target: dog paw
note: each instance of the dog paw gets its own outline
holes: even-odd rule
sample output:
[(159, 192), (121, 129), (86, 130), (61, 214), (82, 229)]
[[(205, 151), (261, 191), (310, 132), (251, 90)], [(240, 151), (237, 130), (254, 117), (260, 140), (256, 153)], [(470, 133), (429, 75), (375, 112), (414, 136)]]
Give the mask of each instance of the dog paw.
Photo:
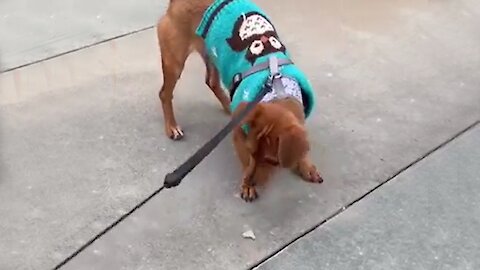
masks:
[(247, 202), (251, 202), (258, 198), (258, 195), (256, 190), (254, 186), (250, 186), (244, 185), (242, 187), (241, 194), (241, 198)]
[(298, 171), (298, 172), (302, 178), (306, 181), (314, 183), (321, 183), (324, 181), (323, 180), (315, 165), (311, 164), (299, 164)]
[(168, 137), (173, 140), (179, 140), (183, 138), (184, 136), (184, 134), (182, 130), (179, 126), (171, 126), (167, 128), (166, 132)]

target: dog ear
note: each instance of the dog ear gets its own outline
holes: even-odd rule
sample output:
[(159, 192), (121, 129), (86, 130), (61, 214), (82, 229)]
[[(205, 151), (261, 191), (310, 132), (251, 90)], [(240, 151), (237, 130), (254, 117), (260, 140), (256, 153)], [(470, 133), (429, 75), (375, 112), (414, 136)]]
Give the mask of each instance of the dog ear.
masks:
[(283, 133), (278, 137), (278, 161), (281, 167), (288, 168), (292, 168), (306, 155), (310, 148), (307, 138), (305, 130), (298, 126), (294, 126), (289, 128)]

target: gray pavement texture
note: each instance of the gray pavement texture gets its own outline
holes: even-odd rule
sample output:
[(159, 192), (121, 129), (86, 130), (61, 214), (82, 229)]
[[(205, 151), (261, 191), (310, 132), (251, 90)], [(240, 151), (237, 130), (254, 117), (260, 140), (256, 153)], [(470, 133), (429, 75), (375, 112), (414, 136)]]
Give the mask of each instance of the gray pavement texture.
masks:
[(478, 231), (480, 224), (480, 152), (480, 126), (477, 126), (376, 190), (360, 201), (307, 236), (303, 238), (257, 268), (261, 270), (278, 269), (286, 270), (341, 269), (417, 269), (448, 269), (469, 270), (480, 269), (480, 235)]
[(84, 0), (80, 1), (70, 0), (52, 0), (46, 1), (24, 0), (1, 0), (0, 5), (0, 31), (1, 35), (0, 50), (0, 71), (7, 70), (21, 66), (73, 50), (85, 47), (116, 36), (120, 36), (140, 29), (152, 26), (163, 12), (168, 1), (152, 0), (124, 0), (120, 1), (110, 0)]
[[(325, 182), (320, 185), (306, 184), (284, 171), (277, 174), (256, 203), (246, 204), (238, 196), (240, 170), (230, 140), (224, 142), (175, 189), (165, 190), (67, 264), (63, 269), (243, 269), (255, 265), (283, 246), (385, 181), (480, 118), (480, 27), (480, 6), (475, 0), (423, 1), (380, 1), (356, 2), (304, 0), (299, 2), (259, 0), (259, 4), (269, 12), (296, 62), (309, 76), (316, 90), (318, 105), (308, 123), (313, 147), (312, 157), (324, 176)], [(0, 74), (0, 177), (0, 269), (47, 269), (53, 267), (163, 184), (164, 175), (183, 161), (229, 120), (204, 84), (204, 68), (198, 55), (189, 60), (175, 95), (175, 106), (178, 120), (187, 133), (184, 141), (174, 143), (164, 137), (157, 93), (161, 84), (159, 56), (154, 29), (149, 29), (56, 58)], [(44, 56), (31, 49), (25, 58), (9, 60), (2, 63), (24, 63)], [(257, 240), (242, 239), (242, 233), (251, 228)], [(145, 14), (157, 14), (153, 4), (145, 7)], [(115, 17), (120, 30), (128, 23)], [(72, 49), (63, 42), (59, 51)]]

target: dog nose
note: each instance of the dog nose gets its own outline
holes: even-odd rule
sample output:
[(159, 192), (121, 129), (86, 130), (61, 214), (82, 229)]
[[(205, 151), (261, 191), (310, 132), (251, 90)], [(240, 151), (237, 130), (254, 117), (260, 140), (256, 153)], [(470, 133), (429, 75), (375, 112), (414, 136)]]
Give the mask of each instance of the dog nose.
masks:
[(260, 40), (261, 40), (262, 43), (266, 43), (269, 39), (268, 37), (264, 36), (262, 36)]

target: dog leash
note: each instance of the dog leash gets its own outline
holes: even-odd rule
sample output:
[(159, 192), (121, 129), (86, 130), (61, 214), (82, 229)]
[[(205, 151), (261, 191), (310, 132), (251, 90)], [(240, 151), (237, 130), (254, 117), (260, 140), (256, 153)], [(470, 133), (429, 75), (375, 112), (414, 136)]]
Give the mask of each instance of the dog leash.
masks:
[(279, 70), (279, 64), (278, 60), (275, 56), (269, 57), (268, 66), (270, 70), (270, 74), (266, 82), (253, 101), (249, 102), (245, 108), (238, 114), (233, 117), (222, 130), (221, 130), (211, 139), (205, 144), (194, 154), (176, 169), (174, 171), (167, 174), (164, 179), (164, 188), (170, 188), (178, 186), (187, 174), (191, 172), (205, 157), (209, 155), (228, 134), (246, 117), (248, 113), (252, 111), (255, 106), (262, 100), (265, 95), (273, 90), (273, 88), (281, 90), (283, 86), (281, 79), (282, 76)]
[[(245, 109), (231, 119), (229, 123), (209, 141), (204, 145), (192, 156), (185, 162), (172, 172), (167, 174), (164, 180), (164, 184), (143, 200), (132, 209), (126, 213), (87, 242), (65, 259), (55, 266), (54, 270), (60, 269), (62, 267), (117, 225), (145, 204), (164, 189), (178, 186), (186, 175), (190, 172), (209, 154), (213, 151), (213, 150), (241, 121), (262, 99), (265, 95), (274, 89), (282, 91), (283, 85), (281, 81), (282, 74), (279, 71), (277, 59), (273, 56), (269, 60), (270, 75), (261, 90), (252, 102), (248, 103)], [(279, 89), (275, 87), (281, 87)]]

